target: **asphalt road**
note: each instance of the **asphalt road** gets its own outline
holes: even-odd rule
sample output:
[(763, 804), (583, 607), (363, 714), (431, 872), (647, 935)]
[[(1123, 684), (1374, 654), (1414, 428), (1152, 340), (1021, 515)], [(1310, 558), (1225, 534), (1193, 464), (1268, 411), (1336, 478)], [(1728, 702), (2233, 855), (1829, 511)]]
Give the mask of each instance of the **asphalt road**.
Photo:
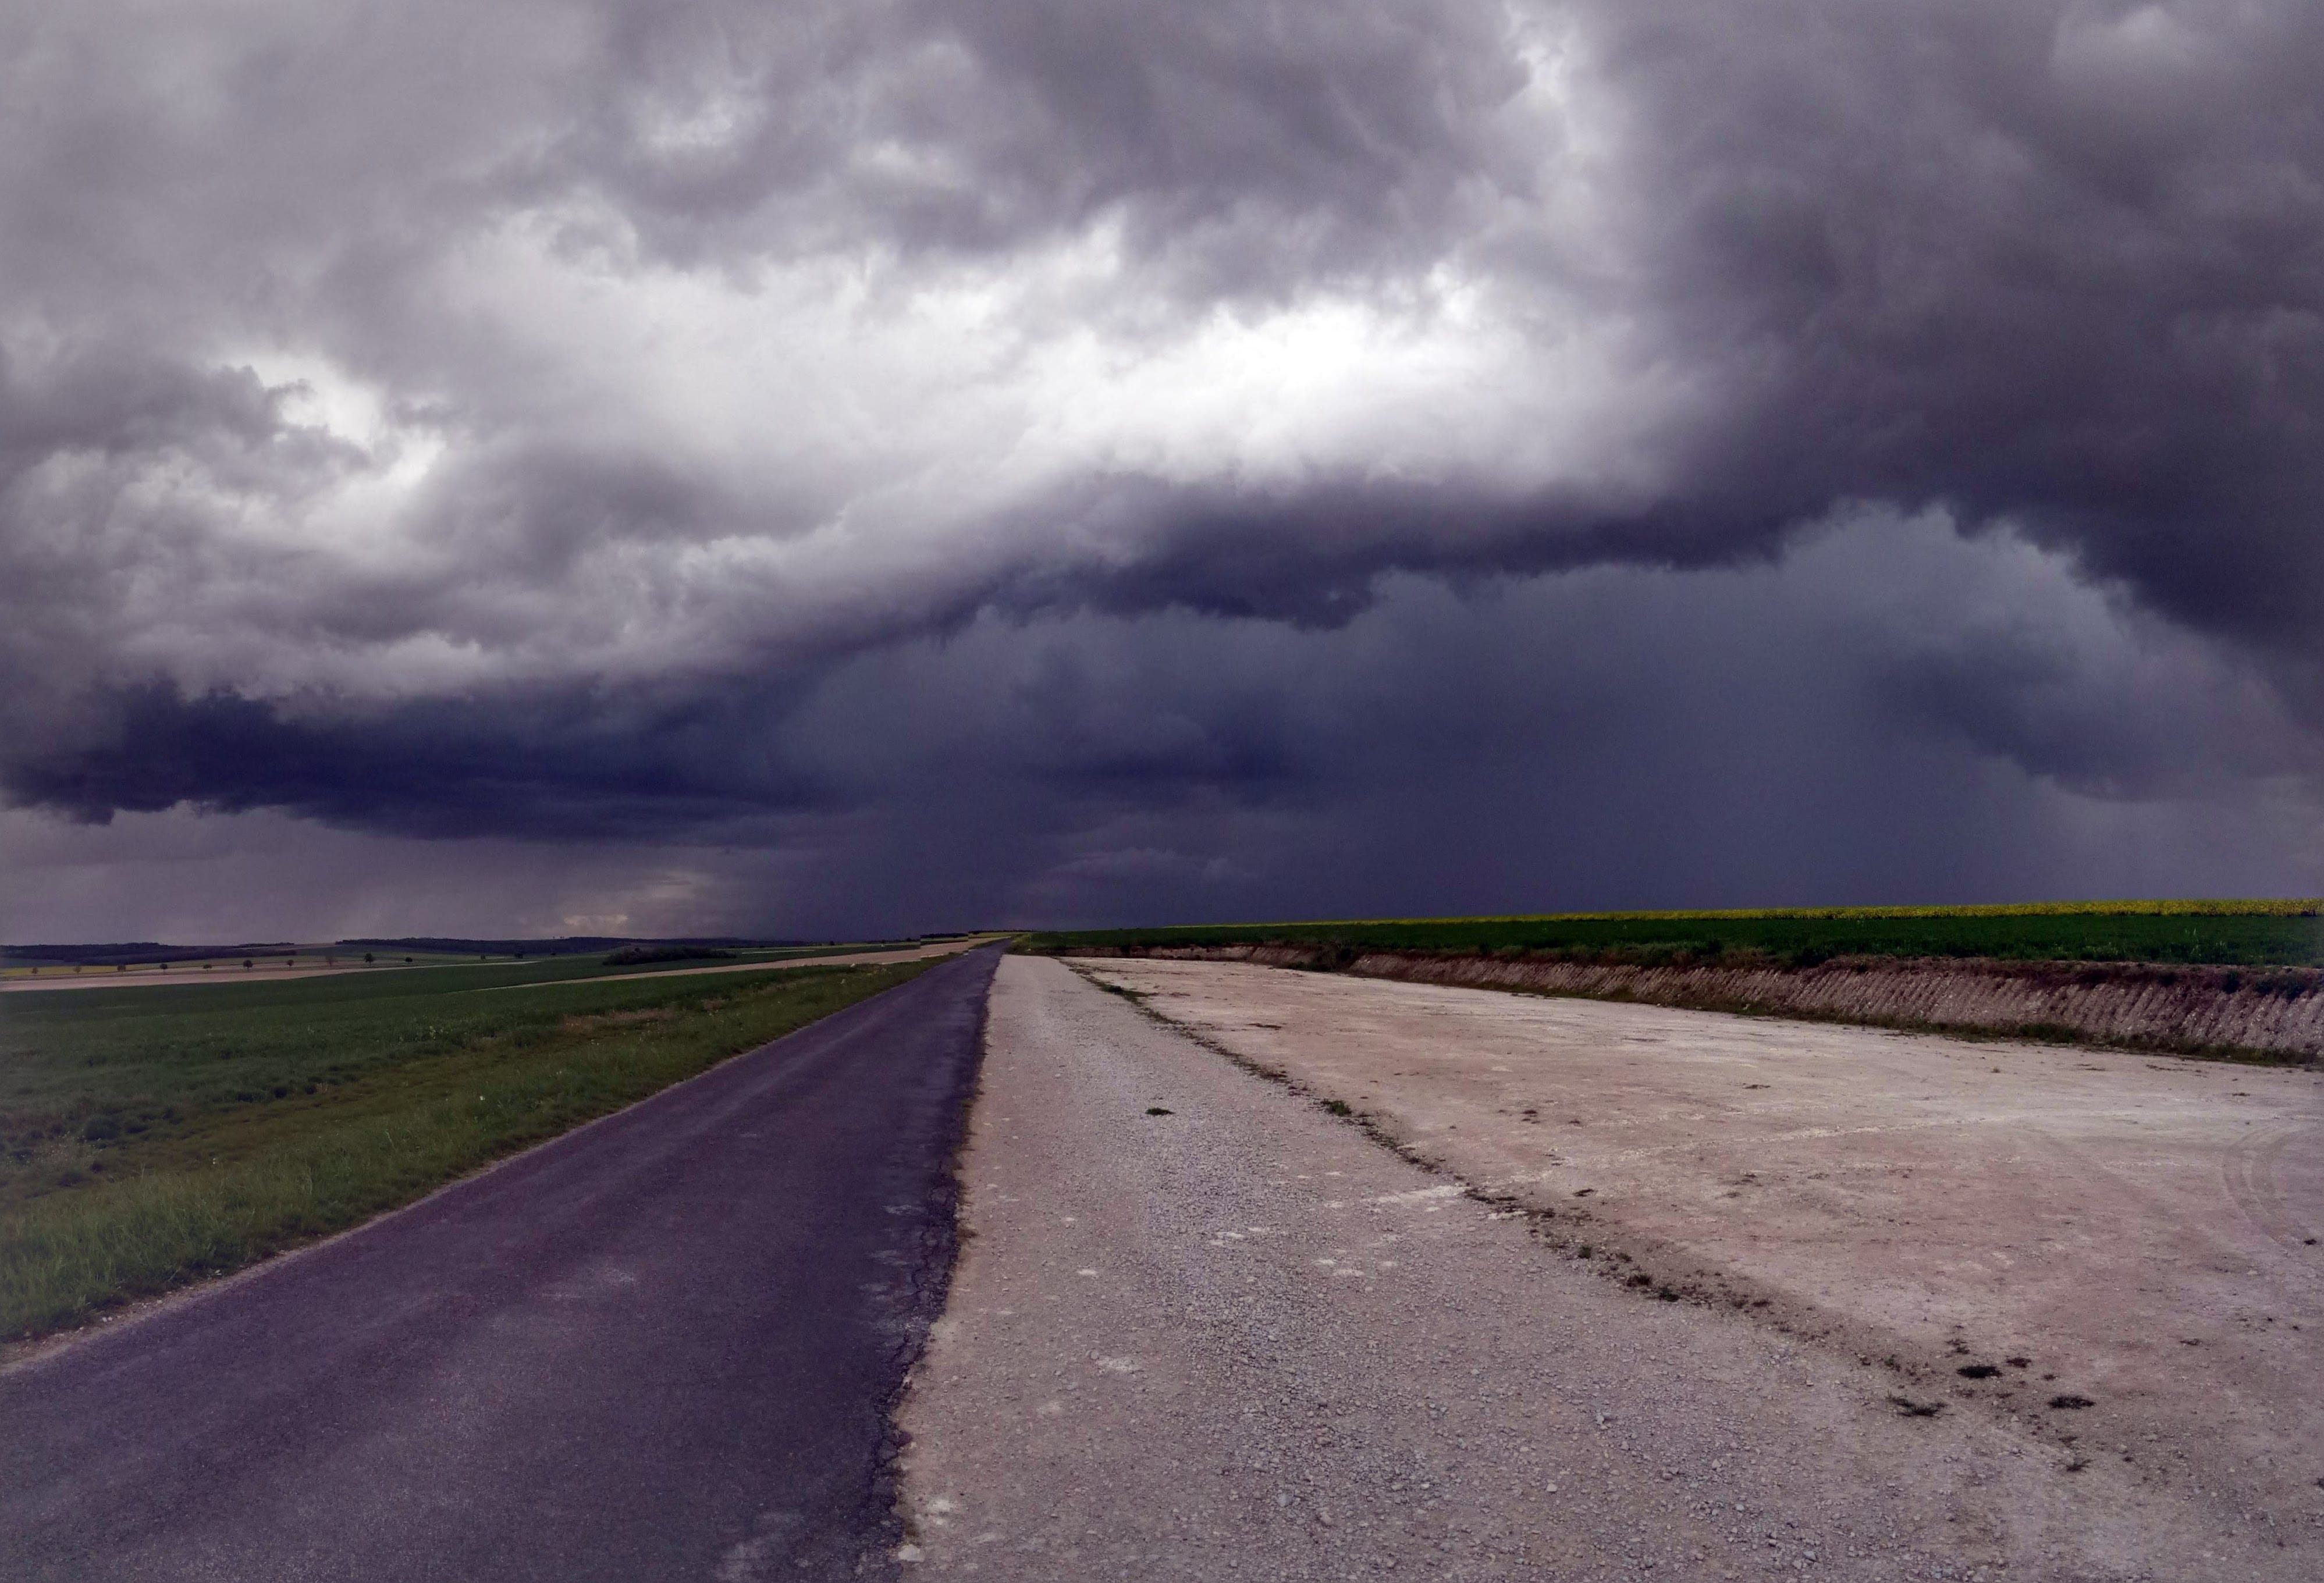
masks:
[(361, 1229), (0, 1376), (0, 1578), (28, 1579), (661, 1579), (836, 1577), (885, 1569), (893, 1542), (890, 1405), (943, 1296), (953, 1237), (953, 1158), (974, 1079), (993, 948), (941, 963), (905, 984)]

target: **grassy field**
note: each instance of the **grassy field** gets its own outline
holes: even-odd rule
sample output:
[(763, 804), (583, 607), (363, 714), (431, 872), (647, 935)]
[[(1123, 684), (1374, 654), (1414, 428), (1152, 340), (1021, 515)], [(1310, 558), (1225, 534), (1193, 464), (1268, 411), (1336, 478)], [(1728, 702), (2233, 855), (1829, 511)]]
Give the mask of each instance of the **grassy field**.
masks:
[(1948, 907), (1799, 908), (1757, 911), (1593, 913), (1472, 918), (1356, 920), (1106, 930), (1028, 934), (1018, 948), (1038, 952), (1085, 947), (1278, 943), (1476, 954), (1498, 953), (1622, 962), (1756, 959), (1801, 966), (1848, 955), (2324, 966), (2324, 902), (2303, 900), (2124, 901)]
[[(194, 957), (127, 961), (118, 963), (86, 964), (0, 955), (0, 980), (72, 979), (93, 982), (135, 972), (141, 983), (156, 971), (185, 975), (189, 982), (227, 983), (249, 969), (276, 971), (290, 964), (304, 971), (400, 971), (411, 967), (524, 967), (562, 977), (588, 977), (605, 971), (605, 953), (515, 955), (466, 954), (311, 946)], [(803, 946), (733, 948), (719, 954), (738, 961), (788, 961), (882, 948), (879, 945), (820, 944)], [(685, 965), (674, 958), (668, 965)]]
[(571, 1127), (915, 975), (927, 962), (605, 980), (600, 958), (558, 960), (226, 984), (0, 996), (0, 1339), (30, 1336), (364, 1219), (504, 1155)]

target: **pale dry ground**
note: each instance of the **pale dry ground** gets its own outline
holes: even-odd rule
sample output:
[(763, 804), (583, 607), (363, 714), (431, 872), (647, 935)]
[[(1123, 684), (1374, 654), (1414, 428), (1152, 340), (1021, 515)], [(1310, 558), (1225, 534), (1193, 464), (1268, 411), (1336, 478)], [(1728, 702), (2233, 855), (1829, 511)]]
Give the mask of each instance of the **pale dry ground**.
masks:
[[(1107, 962), (1097, 976), (1145, 996), (1151, 1010), (1325, 1100), (1343, 1102), (1382, 1135), (1490, 1198), (1536, 1212), (1551, 1241), (1631, 1255), (1614, 1274), (1748, 1312), (1843, 1358), (1871, 1357), (1904, 1394), (1997, 1422), (2129, 1473), (2144, 1487), (2198, 1503), (2218, 1524), (2272, 1523), (2316, 1545), (2324, 1497), (2324, 1074), (2050, 1045), (1969, 1042), (1845, 1026), (1391, 982), (1231, 964)], [(2061, 1394), (2090, 1398), (2086, 1409), (2051, 1408)], [(1979, 1364), (2000, 1368), (1989, 1382), (1959, 1376)]]
[(324, 977), (348, 973), (408, 971), (401, 963), (365, 965), (359, 962), (327, 966), (242, 970), (221, 958), (217, 966), (205, 971), (198, 962), (164, 971), (144, 970), (124, 972), (95, 970), (80, 974), (44, 971), (38, 975), (12, 976), (0, 980), (0, 993), (133, 988), (194, 984), (238, 983)]
[(990, 1008), (982, 1083), (961, 1168), (963, 1251), (948, 1303), (899, 1416), (912, 1440), (901, 1470), (918, 1575), (1010, 1579), (1180, 1578), (2302, 1578), (2315, 1576), (2312, 1529), (2221, 1519), (2182, 1487), (2153, 1488), (2116, 1458), (2068, 1472), (2075, 1455), (1971, 1411), (1908, 1418), (1888, 1404), (1892, 1377), (1730, 1311), (1643, 1297), (1547, 1245), (1528, 1217), (1477, 1201), (1282, 1085), (1255, 1076), (1049, 960), (1004, 961)]

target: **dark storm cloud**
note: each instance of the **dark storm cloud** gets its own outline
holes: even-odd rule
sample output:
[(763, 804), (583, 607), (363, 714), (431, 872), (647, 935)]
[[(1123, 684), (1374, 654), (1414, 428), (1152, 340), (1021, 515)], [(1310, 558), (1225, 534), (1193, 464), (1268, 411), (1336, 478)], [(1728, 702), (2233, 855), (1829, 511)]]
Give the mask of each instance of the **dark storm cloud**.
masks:
[(786, 728), (865, 788), (881, 833), (814, 853), (830, 885), (800, 887), (802, 900), (927, 890), (980, 916), (1104, 920), (1393, 914), (1573, 907), (2144, 894), (2189, 885), (2208, 895), (2312, 886), (2324, 872), (2310, 791), (2319, 759), (2251, 670), (2077, 584), (2061, 563), (2020, 544), (1959, 541), (1941, 522), (1859, 521), (1821, 531), (1782, 565), (1675, 574), (1616, 568), (1450, 592), (1430, 580), (1393, 578), (1372, 607), (1335, 629), (1175, 615), (979, 625), (948, 643), (870, 655), (837, 670)]
[[(522, 832), (535, 856), (493, 840), (403, 841), (250, 815), (121, 815), (104, 831), (0, 814), (3, 934), (57, 933), (24, 921), (155, 918), (239, 919), (223, 933), (383, 934), (488, 918), (514, 932), (736, 932), (840, 938), (996, 921), (1033, 923), (2091, 895), (2310, 893), (2324, 887), (2315, 741), (2294, 730), (2251, 668), (2077, 582), (2059, 559), (2011, 540), (1961, 540), (1943, 521), (1858, 519), (1819, 530), (1782, 563), (1673, 574), (1617, 566), (1451, 590), (1434, 579), (1390, 578), (1370, 607), (1333, 626), (1167, 613), (977, 620), (947, 637), (869, 649), (788, 695), (742, 701), (694, 738), (723, 796), (687, 802), (663, 739), (641, 728), (592, 756), (431, 747), (414, 719), (374, 725), (353, 749), (259, 727), (258, 787), (337, 771), (303, 806), (330, 817), (383, 777), (401, 808), (411, 792), (376, 741), (405, 741), (457, 814), (428, 829), (441, 835)], [(811, 766), (806, 796), (747, 763)], [(550, 744), (587, 720), (551, 715), (526, 741)]]
[(418, 836), (520, 834), (549, 839), (669, 837), (819, 806), (833, 795), (810, 769), (785, 762), (763, 728), (771, 711), (764, 695), (707, 694), (671, 703), (554, 694), (400, 704), (364, 717), (312, 717), (222, 693), (189, 698), (152, 684), (87, 699), (69, 750), (21, 755), (11, 767), (11, 783), (23, 800), (99, 824), (119, 812), (155, 812), (185, 804), (223, 814), (268, 807), (328, 823)]
[(1795, 4), (1628, 9), (1608, 27), (1606, 56), (1643, 116), (1641, 198), (1665, 209), (1649, 290), (1732, 384), (1733, 412), (1694, 461), (1696, 489), (1758, 492), (1782, 513), (1834, 495), (1950, 503), (1969, 520), (2007, 515), (2182, 620), (2312, 654), (2324, 592), (2324, 128), (2312, 89), (2324, 60), (2324, 15), (2310, 5), (1986, 4), (1845, 8)]
[[(80, 6), (0, 21), (0, 787), (83, 820), (186, 804), (425, 835), (715, 829), (877, 807), (919, 777), (911, 758), (858, 757), (851, 732), (942, 735), (817, 713), (832, 688), (899, 646), (1165, 613), (1327, 634), (1358, 621), (1403, 573), (1468, 587), (1585, 567), (1774, 566), (1835, 512), (1932, 508), (2021, 570), (2025, 542), (2161, 619), (2172, 636), (2108, 692), (2055, 633), (1987, 621), (2010, 590), (1907, 613), (1911, 638), (1849, 647), (1855, 741), (1904, 730), (2092, 796), (2178, 796), (2193, 756), (2246, 777), (2307, 777), (2324, 704), (2324, 18), (2309, 4), (1969, 0), (1167, 6), (1008, 0), (772, 5)], [(1063, 668), (948, 752), (948, 785), (990, 778), (1014, 802), (1315, 810), (1328, 787), (1376, 781), (1364, 732), (1315, 734), (1335, 690), (1237, 690), (1238, 644), (1190, 638), (1174, 656), (1202, 706)], [(2172, 701), (2235, 674), (2235, 732), (2163, 722)], [(1058, 860), (1159, 880), (1134, 845)], [(1416, 649), (1398, 664), (1456, 700), (1475, 687)], [(1648, 706), (1609, 680), (1593, 695), (1625, 718)], [(1865, 601), (1894, 575), (1851, 562)], [(1582, 728), (1537, 719), (1536, 747)]]

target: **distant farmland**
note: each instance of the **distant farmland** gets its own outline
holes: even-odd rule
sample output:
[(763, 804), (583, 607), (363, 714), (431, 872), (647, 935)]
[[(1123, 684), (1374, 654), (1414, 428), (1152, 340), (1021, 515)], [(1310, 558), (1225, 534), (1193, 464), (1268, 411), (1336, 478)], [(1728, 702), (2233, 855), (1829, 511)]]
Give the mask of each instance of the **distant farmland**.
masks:
[(1333, 920), (1040, 933), (1023, 937), (1019, 949), (1034, 952), (1264, 944), (1479, 955), (1512, 954), (1577, 961), (1642, 963), (1755, 961), (1789, 967), (1811, 966), (1840, 957), (1937, 958), (2270, 966), (2324, 966), (2324, 899), (2130, 900), (1958, 907), (1847, 907), (1675, 912), (1578, 913), (1467, 918)]

